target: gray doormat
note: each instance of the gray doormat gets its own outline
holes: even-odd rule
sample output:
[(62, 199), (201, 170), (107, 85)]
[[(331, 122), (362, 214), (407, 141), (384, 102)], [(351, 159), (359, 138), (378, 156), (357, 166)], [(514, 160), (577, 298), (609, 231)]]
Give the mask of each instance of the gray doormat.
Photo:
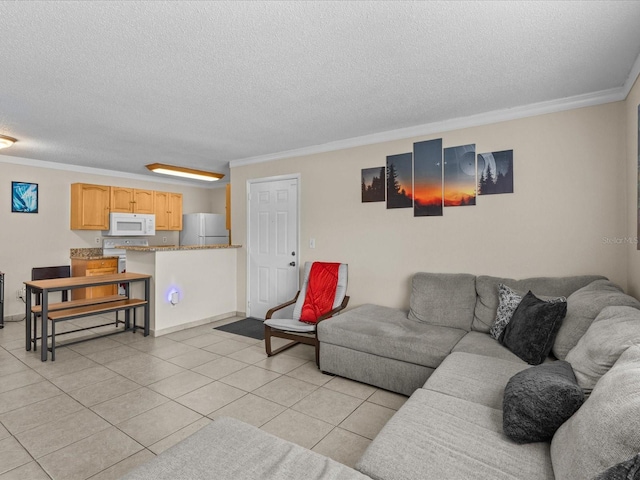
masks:
[(264, 324), (262, 320), (251, 317), (248, 317), (244, 319), (214, 328), (215, 329), (238, 335), (245, 336), (259, 340), (264, 340)]

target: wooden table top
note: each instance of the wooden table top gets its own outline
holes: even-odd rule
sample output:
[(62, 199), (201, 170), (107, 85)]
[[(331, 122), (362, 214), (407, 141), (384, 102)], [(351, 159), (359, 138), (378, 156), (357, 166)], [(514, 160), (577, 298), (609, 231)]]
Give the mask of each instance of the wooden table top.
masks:
[(151, 277), (151, 275), (128, 272), (123, 273), (91, 276), (81, 276), (61, 278), (43, 280), (27, 281), (23, 282), (26, 286), (37, 289), (61, 289), (117, 283), (125, 283), (131, 281), (143, 280)]

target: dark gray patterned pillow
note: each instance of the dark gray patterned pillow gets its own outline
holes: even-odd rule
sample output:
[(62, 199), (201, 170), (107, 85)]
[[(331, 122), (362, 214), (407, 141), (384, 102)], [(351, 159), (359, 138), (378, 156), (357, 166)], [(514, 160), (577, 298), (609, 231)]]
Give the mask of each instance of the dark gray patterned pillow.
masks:
[(523, 298), (521, 295), (504, 284), (500, 283), (498, 286), (499, 292), (499, 304), (496, 315), (496, 318), (489, 332), (491, 337), (498, 340), (504, 329), (511, 319), (513, 313)]

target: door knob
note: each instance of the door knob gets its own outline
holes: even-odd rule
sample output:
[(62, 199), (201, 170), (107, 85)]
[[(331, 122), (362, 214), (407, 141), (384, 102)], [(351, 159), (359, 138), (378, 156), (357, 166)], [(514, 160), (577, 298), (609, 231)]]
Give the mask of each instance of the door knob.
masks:
[(294, 261), (293, 261), (288, 264), (293, 267), (297, 266), (296, 265), (296, 262)]

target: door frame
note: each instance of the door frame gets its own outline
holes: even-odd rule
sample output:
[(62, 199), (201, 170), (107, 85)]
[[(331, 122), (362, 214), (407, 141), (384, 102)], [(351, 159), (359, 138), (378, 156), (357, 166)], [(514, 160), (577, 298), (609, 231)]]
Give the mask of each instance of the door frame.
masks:
[(296, 280), (299, 290), (300, 282), (299, 268), (302, 263), (300, 250), (301, 242), (301, 173), (295, 173), (293, 174), (288, 174), (251, 179), (247, 179), (246, 184), (246, 237), (247, 241), (246, 274), (246, 280), (245, 311), (248, 317), (251, 314), (249, 306), (251, 290), (251, 271), (250, 253), (251, 247), (250, 243), (251, 235), (251, 203), (249, 198), (251, 191), (251, 185), (258, 183), (267, 183), (285, 180), (297, 180), (297, 210), (296, 215), (297, 229), (296, 234), (297, 238), (296, 245), (298, 273)]

